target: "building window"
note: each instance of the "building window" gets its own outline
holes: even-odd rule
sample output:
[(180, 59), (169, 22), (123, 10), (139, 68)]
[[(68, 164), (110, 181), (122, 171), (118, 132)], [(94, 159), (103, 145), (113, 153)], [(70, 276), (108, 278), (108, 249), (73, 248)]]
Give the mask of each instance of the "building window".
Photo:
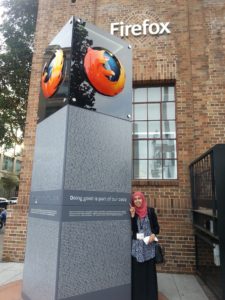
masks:
[(14, 162), (13, 158), (6, 156), (5, 155), (3, 159), (3, 163), (2, 170), (4, 170), (9, 172), (13, 172), (13, 160)]
[(17, 174), (20, 173), (21, 169), (21, 161), (17, 160), (16, 159), (15, 171)]
[(151, 179), (155, 180), (166, 179), (177, 179), (177, 162), (176, 139), (176, 125), (175, 102), (175, 93), (174, 86), (160, 86), (156, 87), (151, 87), (135, 88), (133, 98), (133, 179)]

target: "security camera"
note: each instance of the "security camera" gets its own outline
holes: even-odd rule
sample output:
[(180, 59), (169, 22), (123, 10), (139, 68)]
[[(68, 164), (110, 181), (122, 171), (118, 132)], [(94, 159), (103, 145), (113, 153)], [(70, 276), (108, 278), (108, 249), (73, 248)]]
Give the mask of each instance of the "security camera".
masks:
[(77, 1), (75, 0), (71, 0), (71, 3), (75, 3)]

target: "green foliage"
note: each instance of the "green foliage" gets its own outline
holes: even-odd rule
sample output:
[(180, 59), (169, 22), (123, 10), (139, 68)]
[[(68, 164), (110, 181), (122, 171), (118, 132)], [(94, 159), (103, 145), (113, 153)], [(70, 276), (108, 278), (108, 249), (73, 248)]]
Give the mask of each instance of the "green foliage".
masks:
[[(9, 147), (16, 143), (21, 144), (23, 141), (23, 136), (25, 124), (27, 101), (28, 95), (29, 81), (31, 69), (33, 46), (33, 41), (38, 4), (38, 0), (3, 0), (2, 3), (5, 9), (4, 17), (2, 25), (0, 27), (0, 31), (3, 36), (3, 42), (0, 49), (0, 133), (0, 146), (4, 144)], [(17, 137), (17, 132), (19, 131), (23, 132), (21, 137)]]

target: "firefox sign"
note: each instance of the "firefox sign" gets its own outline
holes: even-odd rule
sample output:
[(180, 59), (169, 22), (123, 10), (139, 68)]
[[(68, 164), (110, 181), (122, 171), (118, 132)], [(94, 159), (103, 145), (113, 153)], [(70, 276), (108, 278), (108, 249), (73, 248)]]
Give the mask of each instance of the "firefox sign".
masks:
[(93, 48), (88, 48), (87, 53), (84, 59), (84, 66), (85, 72), (90, 83), (98, 92), (104, 95), (109, 96), (114, 96), (118, 94), (123, 90), (125, 83), (125, 72), (124, 68), (118, 59), (109, 51), (105, 49), (98, 47)]

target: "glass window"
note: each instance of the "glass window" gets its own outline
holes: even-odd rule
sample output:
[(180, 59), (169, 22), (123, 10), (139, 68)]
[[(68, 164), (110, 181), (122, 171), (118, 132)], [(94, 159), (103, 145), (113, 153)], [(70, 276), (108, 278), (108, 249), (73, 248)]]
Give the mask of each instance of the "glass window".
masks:
[(135, 120), (147, 120), (147, 104), (135, 104), (134, 107), (134, 112)]
[[(156, 139), (161, 138), (160, 122), (161, 121), (149, 121), (148, 124), (148, 137), (151, 138)], [(147, 139), (147, 136), (146, 137)]]
[(149, 177), (147, 178), (152, 179), (162, 179), (162, 160), (150, 160), (148, 161)]
[(153, 104), (149, 103), (148, 106), (148, 120), (160, 120), (160, 104)]
[(176, 128), (175, 121), (173, 121), (163, 120), (162, 123), (162, 133), (163, 139), (170, 139), (168, 138), (175, 139), (176, 137)]
[(163, 87), (162, 90), (162, 100), (163, 102), (168, 101), (175, 101), (174, 87), (166, 86), (168, 87)]
[(147, 89), (145, 88), (138, 88), (134, 90), (134, 102), (147, 102)]
[(161, 91), (160, 87), (152, 87), (148, 88), (148, 101), (151, 102), (160, 102), (161, 98)]
[(162, 103), (162, 119), (165, 120), (172, 120), (170, 119), (174, 120), (175, 118), (175, 104), (174, 102), (171, 102), (167, 103)]
[(137, 121), (133, 123), (133, 133), (136, 139), (137, 138), (147, 138), (147, 122), (145, 121)]
[(3, 158), (3, 163), (2, 170), (9, 171), (9, 172), (13, 172), (13, 158), (5, 156)]
[(176, 157), (176, 140), (172, 140), (172, 139), (170, 140), (163, 140), (163, 159), (175, 159)]
[(133, 109), (134, 113), (133, 126), (133, 175), (134, 179), (151, 179), (155, 180), (166, 179), (177, 179), (177, 162), (176, 139), (176, 124), (175, 101), (175, 95), (174, 86), (159, 86), (157, 87), (147, 87), (134, 89), (133, 100)]
[(166, 179), (176, 179), (177, 177), (177, 161), (175, 160), (163, 160), (163, 178)]
[(148, 161), (146, 160), (134, 160), (134, 165), (133, 163), (134, 171), (134, 178), (137, 179), (146, 179), (147, 177), (147, 167)]
[(162, 158), (162, 141), (160, 140), (149, 140), (148, 143), (148, 158), (151, 159), (158, 159)]
[(16, 164), (15, 169), (16, 173), (20, 173), (21, 169), (21, 161), (17, 160), (16, 160)]
[(134, 150), (133, 152), (134, 158), (139, 159), (146, 159), (147, 157), (147, 141), (140, 140), (136, 140), (136, 142), (135, 140), (133, 144), (134, 146)]

